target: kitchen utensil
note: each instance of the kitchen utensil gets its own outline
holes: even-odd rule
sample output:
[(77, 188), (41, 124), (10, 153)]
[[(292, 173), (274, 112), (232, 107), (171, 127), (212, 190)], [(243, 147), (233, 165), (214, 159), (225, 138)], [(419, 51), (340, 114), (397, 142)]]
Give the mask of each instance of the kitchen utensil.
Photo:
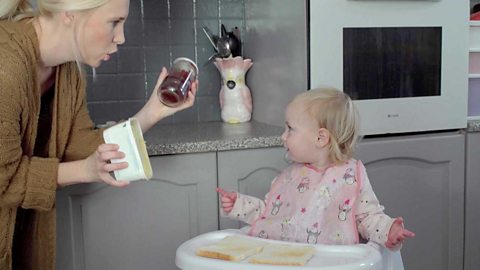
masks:
[(241, 43), (239, 39), (235, 34), (234, 32), (238, 32), (238, 36), (240, 34), (240, 30), (236, 27), (235, 26), (234, 31), (230, 32), (227, 32), (225, 26), (222, 24), (221, 26), (222, 38), (226, 39), (229, 45), (228, 47), (232, 55), (232, 57), (241, 56)]
[(218, 51), (217, 54), (219, 58), (228, 58), (231, 54), (229, 37), (227, 36), (222, 36), (217, 42), (217, 47)]
[(211, 44), (214, 48), (217, 53), (218, 51), (217, 46), (218, 36), (213, 35), (209, 28), (204, 26), (202, 29), (203, 29), (203, 31), (207, 37)]
[(181, 57), (174, 60), (173, 64), (169, 72), (169, 74), (162, 83), (157, 93), (159, 98), (161, 102), (167, 106), (171, 107), (175, 107), (180, 105), (186, 100), (188, 91), (190, 91), (191, 85), (196, 79), (198, 75), (198, 68), (196, 64), (191, 60), (185, 57)]

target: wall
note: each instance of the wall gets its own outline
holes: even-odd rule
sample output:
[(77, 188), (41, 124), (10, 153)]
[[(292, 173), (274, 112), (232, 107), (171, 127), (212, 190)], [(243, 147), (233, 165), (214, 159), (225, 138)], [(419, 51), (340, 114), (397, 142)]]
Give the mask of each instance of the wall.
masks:
[(214, 50), (202, 30), (203, 25), (209, 27), (214, 34), (219, 33), (221, 23), (225, 24), (228, 30), (236, 26), (242, 30), (242, 37), (245, 32), (245, 2), (241, 0), (130, 0), (130, 13), (125, 26), (126, 43), (119, 47), (119, 51), (108, 62), (104, 63), (97, 69), (95, 78), (93, 78), (91, 69), (87, 70), (88, 76), (87, 100), (90, 114), (95, 123), (100, 124), (110, 120), (116, 121), (127, 118), (137, 112), (150, 96), (162, 66), (168, 67), (176, 57), (188, 57), (196, 61), (200, 69), (199, 73), (200, 87), (195, 104), (192, 108), (178, 113), (164, 120), (159, 124), (216, 121), (220, 121), (220, 111), (218, 99), (218, 94), (220, 87), (220, 76), (214, 64), (203, 66)]
[(289, 101), (297, 94), (307, 90), (307, 0), (245, 0), (245, 11), (246, 33), (244, 48), (245, 54), (252, 58), (254, 63), (247, 76), (247, 84), (252, 91), (253, 101), (253, 119), (260, 122), (284, 127), (284, 110)]

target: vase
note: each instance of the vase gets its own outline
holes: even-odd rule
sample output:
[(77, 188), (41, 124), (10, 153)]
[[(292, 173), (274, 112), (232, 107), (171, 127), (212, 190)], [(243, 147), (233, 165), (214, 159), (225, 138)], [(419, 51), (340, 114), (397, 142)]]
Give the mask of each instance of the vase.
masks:
[(252, 99), (250, 90), (245, 83), (245, 76), (247, 71), (253, 64), (251, 59), (244, 59), (239, 56), (231, 58), (216, 58), (214, 64), (220, 72), (222, 79), (221, 87), (219, 97), (221, 112), (221, 117), (224, 122), (232, 124), (246, 122), (250, 121), (252, 112)]

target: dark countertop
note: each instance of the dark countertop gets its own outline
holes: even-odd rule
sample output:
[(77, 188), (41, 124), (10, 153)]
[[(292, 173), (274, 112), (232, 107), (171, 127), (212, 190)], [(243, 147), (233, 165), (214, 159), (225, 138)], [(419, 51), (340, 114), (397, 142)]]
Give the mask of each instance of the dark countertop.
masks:
[(158, 125), (151, 128), (148, 132), (143, 135), (147, 146), (147, 150), (150, 156), (174, 154), (206, 152), (244, 149), (283, 146), (281, 135), (284, 129), (281, 127), (269, 125), (254, 121), (238, 124), (230, 124), (222, 122), (206, 122), (186, 124)]

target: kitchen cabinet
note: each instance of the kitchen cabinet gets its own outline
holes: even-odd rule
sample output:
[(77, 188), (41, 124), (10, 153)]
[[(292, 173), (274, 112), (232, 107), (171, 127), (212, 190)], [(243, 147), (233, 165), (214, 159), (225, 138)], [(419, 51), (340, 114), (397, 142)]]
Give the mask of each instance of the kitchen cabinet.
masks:
[(466, 194), (465, 213), (465, 259), (464, 270), (475, 270), (480, 269), (480, 235), (479, 231), (480, 225), (480, 219), (479, 210), (480, 200), (479, 196), (480, 192), (480, 172), (479, 168), (480, 162), (480, 132), (474, 133), (467, 133), (466, 150), (466, 185), (465, 190)]
[(152, 157), (151, 161), (154, 173), (153, 178), (149, 181), (132, 182), (127, 188), (116, 188), (100, 184), (78, 185), (60, 190), (57, 195), (57, 269), (67, 270), (94, 269), (139, 269), (172, 270), (177, 269), (174, 262), (176, 249), (182, 243), (196, 235), (218, 229), (218, 204), (215, 189), (217, 184), (216, 153), (187, 154)]
[(465, 135), (457, 132), (450, 132), (424, 135), (365, 139), (358, 147), (357, 156), (366, 166), (368, 175), (374, 190), (381, 203), (385, 206), (385, 212), (393, 217), (402, 216), (405, 220), (405, 226), (416, 233), (416, 237), (407, 241), (401, 251), (405, 269), (441, 270), (457, 270), (463, 268), (464, 197), (464, 173)]
[[(285, 149), (282, 147), (267, 148), (246, 150), (241, 150), (218, 152), (218, 186), (228, 191), (235, 191), (260, 198), (264, 198), (270, 187), (271, 182), (288, 164), (285, 158)], [(220, 219), (220, 229), (235, 228), (239, 228), (247, 224), (224, 217)]]
[[(155, 176), (149, 181), (132, 182), (130, 186), (122, 189), (96, 184), (64, 188), (57, 194), (57, 269), (176, 269), (174, 262), (176, 248), (185, 241), (199, 234), (220, 229), (239, 228), (245, 225), (236, 221), (219, 217), (218, 196), (215, 191), (216, 186), (263, 198), (275, 176), (288, 166), (283, 147), (223, 151), (194, 154), (184, 154), (150, 157)], [(387, 214), (393, 217), (403, 216), (407, 227), (417, 234), (414, 239), (409, 239), (401, 251), (405, 269), (431, 269), (454, 270), (463, 269), (464, 241), (464, 210), (467, 218), (466, 239), (465, 269), (478, 269), (479, 240), (474, 230), (480, 226), (480, 219), (473, 209), (480, 201), (473, 199), (480, 189), (479, 173), (474, 170), (480, 162), (480, 146), (468, 151), (470, 169), (467, 170), (467, 204), (464, 208), (465, 170), (465, 135), (457, 132), (448, 132), (422, 135), (407, 135), (364, 139), (358, 146), (355, 157), (363, 161), (374, 189)], [(480, 133), (469, 135), (468, 143), (480, 145)]]

